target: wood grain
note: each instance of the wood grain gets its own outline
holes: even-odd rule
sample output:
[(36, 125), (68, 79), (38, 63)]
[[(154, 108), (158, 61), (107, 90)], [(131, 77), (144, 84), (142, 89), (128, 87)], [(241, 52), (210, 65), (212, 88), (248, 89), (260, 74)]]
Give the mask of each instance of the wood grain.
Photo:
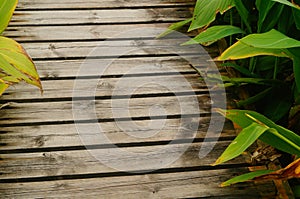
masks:
[[(205, 50), (200, 48), (197, 46), (179, 46), (190, 38), (179, 38), (175, 39), (160, 39), (156, 40), (150, 39), (141, 40), (137, 39), (125, 40), (108, 40), (104, 41), (82, 42), (48, 42), (26, 43), (22, 44), (26, 50), (33, 59), (49, 59), (54, 58), (59, 59), (76, 58), (97, 57), (108, 58), (112, 57), (116, 59), (123, 56), (132, 56), (130, 57), (139, 56), (158, 56), (181, 55), (189, 55), (202, 54), (203, 56), (207, 54)], [(153, 32), (145, 32), (142, 34), (153, 36)], [(216, 53), (215, 51), (212, 51), (211, 54)], [(132, 31), (131, 34), (136, 35)]]
[(131, 176), (117, 177), (109, 177), (86, 179), (49, 181), (39, 182), (17, 183), (10, 183), (0, 184), (0, 190), (4, 198), (52, 198), (50, 197), (59, 198), (63, 197), (82, 198), (142, 198), (197, 198), (201, 197), (205, 198), (244, 198), (246, 199), (261, 198), (261, 195), (257, 193), (257, 188), (264, 190), (264, 194), (265, 198), (276, 198), (276, 191), (271, 183), (264, 183), (254, 187), (252, 183), (236, 185), (232, 187), (222, 188), (219, 187), (220, 182), (234, 176), (238, 173), (246, 172), (245, 168), (234, 170), (226, 169), (206, 171), (192, 171), (164, 174), (147, 174)]
[[(108, 166), (111, 165), (119, 165), (123, 171), (138, 173), (142, 171), (152, 170), (157, 167), (161, 166), (161, 169), (169, 169), (194, 167), (198, 167), (204, 170), (209, 168), (213, 170), (213, 166), (208, 166), (215, 161), (229, 143), (230, 142), (219, 142), (214, 146), (213, 151), (207, 155), (207, 157), (200, 159), (198, 156), (202, 143), (174, 144), (135, 147), (109, 148), (103, 148), (88, 150), (58, 151), (30, 153), (1, 154), (2, 161), (0, 162), (1, 170), (1, 179), (26, 178), (40, 177), (49, 176), (80, 175), (96, 173), (101, 173), (108, 175), (107, 173), (116, 173), (116, 175), (121, 175), (118, 170), (117, 170)], [(235, 164), (240, 164), (244, 163), (244, 157), (240, 157), (226, 163), (224, 165)], [(171, 162), (174, 157), (175, 162)], [(160, 163), (163, 159), (164, 160), (160, 165)]]
[[(34, 149), (45, 147), (62, 147), (81, 146), (82, 142), (77, 131), (75, 124), (61, 124), (59, 125), (44, 125), (24, 126), (2, 127), (0, 137), (1, 143), (0, 154), (1, 150)], [(183, 121), (179, 119), (168, 119), (163, 121), (157, 121), (160, 122), (165, 122), (164, 127), (153, 125), (149, 125), (149, 121), (134, 121), (137, 126), (149, 126), (147, 129), (150, 133), (156, 132), (155, 136), (147, 137), (142, 139), (137, 137), (130, 136), (128, 133), (134, 134), (138, 134), (140, 130), (137, 128), (132, 128), (131, 131), (124, 131), (124, 129), (120, 129), (116, 121), (110, 122), (104, 122), (99, 124), (103, 132), (112, 142), (122, 144), (145, 142), (158, 142), (160, 141), (167, 142), (175, 138), (181, 124), (187, 132), (193, 123)], [(199, 128), (195, 137), (198, 139), (204, 139), (207, 135), (208, 126), (211, 119), (210, 117), (193, 118), (194, 124), (199, 124)], [(219, 135), (223, 139), (231, 140), (235, 135), (235, 131), (233, 130), (230, 122), (226, 122), (224, 125), (224, 129), (221, 135), (215, 132), (210, 132), (209, 138), (217, 138)], [(127, 122), (118, 121), (119, 125), (127, 124)], [(76, 124), (83, 126), (87, 126), (90, 124)], [(182, 133), (184, 136), (184, 129)], [(222, 119), (221, 116), (219, 122)]]
[[(110, 98), (112, 96), (116, 98), (122, 95), (151, 95), (155, 94), (160, 95), (169, 94), (184, 93), (184, 92), (192, 94), (192, 92), (196, 92), (209, 93), (204, 83), (200, 81), (198, 76), (196, 75), (177, 75), (155, 76), (150, 76), (118, 78), (92, 79), (48, 80), (42, 82), (44, 94), (41, 94), (38, 89), (35, 89), (29, 85), (21, 84), (9, 89), (2, 98), (2, 100), (11, 101), (18, 99), (38, 99), (61, 98), (69, 98), (70, 101), (72, 97), (89, 97), (93, 96)], [(57, 93), (58, 88), (65, 92)], [(74, 93), (76, 88), (78, 94)], [(75, 87), (75, 83), (80, 85)], [(172, 81), (172, 84), (167, 83)], [(140, 85), (135, 84), (140, 82)]]
[(66, 10), (44, 11), (16, 11), (10, 22), (10, 26), (31, 25), (39, 25), (43, 26), (48, 25), (68, 25), (75, 24), (79, 25), (92, 24), (110, 24), (150, 22), (152, 23), (165, 21), (168, 22), (174, 22), (186, 19), (191, 15), (189, 11), (185, 8), (150, 8), (146, 9), (137, 9), (95, 10)]
[(194, 5), (196, 1), (192, 0), (154, 0), (150, 1), (146, 0), (88, 0), (83, 3), (79, 0), (61, 0), (57, 2), (50, 0), (42, 0), (44, 1), (36, 0), (20, 0), (18, 5), (18, 9), (71, 9), (81, 9), (90, 8), (94, 9), (96, 8), (100, 9), (119, 8), (125, 7), (129, 8), (142, 7), (150, 7), (159, 6), (157, 7), (179, 6)]

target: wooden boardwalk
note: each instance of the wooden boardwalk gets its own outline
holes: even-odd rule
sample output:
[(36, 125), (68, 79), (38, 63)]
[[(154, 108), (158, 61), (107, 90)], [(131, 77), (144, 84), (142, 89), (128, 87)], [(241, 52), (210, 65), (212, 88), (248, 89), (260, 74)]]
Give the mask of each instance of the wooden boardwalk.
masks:
[[(42, 80), (44, 91), (42, 96), (36, 88), (22, 84), (8, 90), (1, 99), (1, 104), (7, 104), (0, 112), (0, 198), (7, 198), (229, 198), (276, 198), (277, 191), (272, 182), (256, 183), (244, 183), (225, 188), (219, 188), (220, 183), (234, 176), (248, 171), (248, 165), (242, 157), (216, 167), (210, 166), (222, 152), (234, 137), (235, 133), (230, 123), (226, 123), (220, 138), (213, 151), (204, 158), (197, 157), (202, 144), (219, 136), (216, 134), (204, 140), (210, 120), (211, 102), (207, 87), (187, 61), (178, 56), (161, 50), (151, 51), (137, 51), (127, 56), (118, 55), (120, 49), (141, 44), (155, 46), (163, 42), (172, 43), (181, 43), (175, 38), (158, 41), (146, 35), (137, 37), (126, 33), (116, 38), (117, 34), (139, 28), (166, 28), (172, 23), (190, 17), (189, 9), (195, 4), (193, 0), (62, 0), (58, 1), (48, 0), (19, 0), (19, 4), (5, 35), (15, 39), (23, 45), (34, 60)], [(79, 127), (74, 123), (74, 85), (77, 81), (86, 86), (81, 89), (82, 98), (75, 101), (84, 104), (91, 101), (88, 90), (93, 89), (89, 84), (99, 80), (95, 90), (95, 97), (96, 121), (84, 121)], [(103, 48), (94, 60), (105, 60), (112, 64), (103, 72), (100, 80), (97, 71), (89, 70), (83, 74), (77, 72), (84, 66), (85, 58), (96, 47)], [(99, 123), (103, 132), (113, 144), (94, 139), (90, 125)], [(163, 165), (158, 171), (155, 166), (172, 156), (176, 156), (185, 145), (187, 150), (174, 161)], [(193, 107), (190, 103), (193, 96), (199, 101), (200, 116), (191, 115)], [(184, 134), (190, 131), (194, 123), (197, 127), (196, 137), (191, 144)], [(86, 151), (85, 140), (82, 136), (82, 129), (86, 129), (83, 135), (91, 136)], [(182, 120), (182, 111), (179, 106), (190, 107), (184, 112), (189, 120)], [(125, 153), (121, 156), (110, 156), (111, 152), (120, 149)], [(123, 116), (126, 105), (130, 107), (130, 118)], [(175, 138), (177, 142), (168, 150), (160, 150), (166, 145), (170, 145)], [(84, 106), (78, 116), (84, 119), (87, 114)], [(175, 136), (183, 124), (182, 139)], [(143, 157), (126, 155), (126, 153), (147, 154)], [(147, 66), (148, 70), (134, 70), (139, 66)], [(158, 113), (153, 108), (164, 109), (165, 114)], [(108, 48), (103, 46), (106, 39), (110, 39)], [(151, 155), (153, 151), (159, 151), (159, 156)], [(142, 168), (155, 171), (144, 173)], [(188, 80), (189, 86), (185, 86), (184, 80)], [(146, 132), (155, 133), (148, 136)], [(102, 154), (96, 158), (95, 154)], [(217, 53), (212, 50), (211, 54)]]

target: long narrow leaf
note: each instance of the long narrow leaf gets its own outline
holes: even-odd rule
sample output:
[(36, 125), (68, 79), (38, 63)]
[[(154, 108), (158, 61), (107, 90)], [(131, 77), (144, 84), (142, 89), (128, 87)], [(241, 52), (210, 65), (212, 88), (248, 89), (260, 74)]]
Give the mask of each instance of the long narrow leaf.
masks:
[(291, 53), (293, 61), (293, 65), (295, 80), (298, 92), (300, 93), (300, 48), (294, 48), (287, 50)]
[(192, 18), (188, 19), (186, 19), (186, 20), (175, 23), (169, 26), (167, 30), (156, 37), (159, 38), (163, 37), (173, 32), (174, 31), (179, 29), (185, 25), (191, 22), (192, 20)]
[(0, 34), (4, 31), (9, 23), (10, 20), (17, 5), (18, 1), (19, 0), (1, 0), (0, 5)]
[(261, 32), (262, 26), (269, 12), (273, 6), (274, 6), (275, 2), (270, 0), (256, 0), (256, 5), (258, 12), (259, 10), (258, 27), (258, 32)]
[(250, 146), (264, 133), (269, 129), (269, 127), (262, 125), (253, 122), (253, 123), (242, 130), (239, 134), (226, 149), (223, 153), (217, 160), (213, 165), (217, 165), (232, 159), (240, 155)]
[(234, 0), (198, 0), (196, 4), (193, 16), (193, 20), (189, 29), (189, 31), (197, 29), (208, 25), (215, 20), (217, 14), (220, 13), (222, 14), (231, 8), (234, 7)]
[(298, 30), (300, 30), (300, 10), (292, 9), (293, 13), (294, 21)]
[(237, 106), (240, 107), (241, 107), (251, 104), (255, 103), (260, 100), (264, 98), (265, 96), (271, 92), (272, 88), (268, 88), (263, 91), (255, 95), (244, 100), (239, 100), (241, 101), (237, 102)]
[(252, 47), (258, 48), (277, 49), (284, 49), (289, 48), (300, 47), (300, 41), (297, 40), (292, 38), (288, 37), (285, 35), (274, 29), (271, 30), (265, 33), (257, 34), (252, 34), (245, 37), (240, 40), (240, 42), (241, 42), (248, 45)]
[(31, 59), (22, 46), (13, 40), (5, 37), (0, 36), (0, 67), (7, 75), (19, 80), (23, 80), (30, 84), (34, 85), (42, 89), (41, 83), (36, 69)]
[(284, 11), (285, 6), (281, 4), (275, 4), (270, 11), (267, 16), (265, 20), (263, 21), (262, 26), (259, 32), (259, 33), (269, 31), (272, 29), (277, 28), (278, 21), (281, 19), (282, 12)]
[(293, 8), (300, 9), (300, 6), (296, 4), (294, 4), (287, 0), (271, 0), (275, 2), (276, 2), (289, 6)]
[(194, 38), (183, 44), (183, 45), (198, 44), (203, 44), (207, 43), (211, 44), (216, 41), (222, 38), (232, 35), (240, 33), (244, 33), (245, 32), (238, 27), (237, 27), (229, 25), (218, 25), (209, 28), (202, 32)]
[[(235, 123), (239, 125), (240, 127), (245, 128), (251, 125), (255, 120), (257, 123), (261, 123), (269, 127), (274, 130), (269, 130), (264, 133), (259, 139), (268, 144), (280, 150), (293, 154), (300, 155), (300, 136), (289, 130), (281, 126), (276, 124), (264, 116), (258, 113), (253, 111), (241, 110), (227, 110), (217, 109), (216, 111), (223, 115), (227, 118), (231, 120)], [(279, 133), (278, 134), (274, 131), (275, 130)]]
[(244, 174), (233, 178), (227, 181), (222, 183), (221, 186), (222, 187), (229, 186), (237, 183), (244, 182), (254, 179), (256, 177), (268, 174), (274, 172), (273, 170), (258, 170), (260, 171), (256, 171)]
[(220, 66), (228, 67), (232, 67), (233, 68), (242, 74), (249, 77), (258, 78), (258, 75), (255, 74), (250, 72), (247, 68), (244, 67), (234, 63), (228, 62), (225, 63)]
[(9, 85), (5, 83), (0, 80), (0, 97), (4, 92), (9, 86)]
[(244, 2), (240, 0), (236, 0), (235, 1), (234, 0), (235, 6), (238, 12), (241, 17), (242, 21), (243, 21), (247, 28), (249, 33), (252, 33), (252, 30), (250, 20), (250, 16), (249, 12), (243, 3)]
[(289, 57), (284, 49), (275, 49), (259, 48), (250, 46), (244, 43), (240, 40), (224, 51), (220, 56), (216, 58), (217, 61), (234, 60), (247, 58), (255, 56), (264, 55), (268, 55), (282, 57)]

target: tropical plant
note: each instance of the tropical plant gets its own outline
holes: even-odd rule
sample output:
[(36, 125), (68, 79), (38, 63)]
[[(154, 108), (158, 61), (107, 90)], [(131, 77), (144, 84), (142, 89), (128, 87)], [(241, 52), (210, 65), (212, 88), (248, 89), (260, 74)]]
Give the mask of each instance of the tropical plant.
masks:
[[(217, 110), (217, 111), (244, 129), (240, 133), (224, 152), (214, 165), (222, 163), (238, 156), (258, 139), (284, 152), (300, 157), (300, 137), (295, 133), (299, 133), (300, 107), (300, 0), (275, 0), (197, 0), (192, 18), (174, 24), (165, 32), (158, 37), (164, 36), (190, 23), (188, 31), (199, 30), (200, 34), (182, 45), (200, 44), (208, 46), (219, 40), (226, 41), (228, 48), (214, 61), (222, 61), (225, 68), (233, 68), (240, 73), (242, 77), (223, 77), (224, 85), (228, 87), (241, 87), (249, 91), (250, 97), (246, 99), (241, 99), (236, 104), (238, 108), (246, 108), (248, 104), (255, 105), (256, 111), (261, 112), (238, 110)], [(273, 171), (259, 171), (257, 172), (243, 175), (223, 184), (223, 186), (263, 176)], [(294, 161), (295, 171), (300, 172), (299, 161)], [(299, 175), (292, 175), (289, 177), (299, 177)], [(275, 124), (275, 122), (281, 124), (282, 126)], [(284, 126), (295, 131), (288, 130)]]
[(34, 85), (38, 87), (42, 90), (42, 86), (36, 69), (34, 64), (29, 56), (21, 45), (12, 39), (2, 36), (1, 36), (3, 32), (6, 28), (12, 16), (18, 2), (17, 0), (1, 0), (0, 7), (0, 95), (4, 94), (3, 93), (8, 87), (21, 81), (24, 81), (30, 84)]

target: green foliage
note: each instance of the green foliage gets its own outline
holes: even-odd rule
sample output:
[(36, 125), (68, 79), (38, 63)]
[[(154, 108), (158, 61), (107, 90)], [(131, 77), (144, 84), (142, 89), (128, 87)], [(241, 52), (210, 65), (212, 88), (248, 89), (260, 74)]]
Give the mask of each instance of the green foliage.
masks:
[[(215, 164), (219, 164), (236, 157), (248, 148), (255, 140), (259, 138), (264, 142), (276, 148), (291, 154), (300, 155), (300, 136), (285, 128), (281, 126), (276, 124), (272, 121), (264, 116), (258, 113), (253, 111), (241, 110), (224, 110), (218, 109), (217, 111), (224, 116), (229, 119), (243, 128), (242, 132), (238, 135), (231, 145), (230, 145), (216, 162)], [(237, 151), (233, 153), (233, 147)], [(242, 151), (238, 148), (242, 148)]]
[[(250, 97), (236, 102), (238, 107), (242, 108), (247, 105), (254, 104), (258, 112), (251, 111), (235, 110), (228, 111), (217, 110), (222, 114), (243, 128), (241, 132), (218, 159), (215, 164), (219, 164), (236, 157), (245, 151), (257, 138), (268, 144), (284, 152), (300, 156), (300, 140), (299, 135), (283, 127), (292, 124), (296, 124), (300, 123), (299, 119), (295, 121), (300, 112), (300, 6), (296, 3), (300, 1), (284, 0), (224, 0), (220, 1), (214, 0), (197, 0), (189, 31), (201, 28), (200, 34), (193, 39), (183, 44), (185, 45), (196, 44), (209, 45), (218, 40), (225, 38), (229, 46), (215, 61), (224, 61), (223, 66), (233, 68), (240, 72), (242, 77), (236, 78), (222, 77), (225, 86), (237, 87), (240, 86), (249, 90)], [(241, 176), (226, 182), (222, 185), (229, 185), (233, 183), (244, 181), (270, 171), (261, 171)], [(291, 118), (294, 120), (289, 123), (286, 118)], [(233, 39), (237, 39), (234, 44)], [(215, 78), (212, 74), (212, 79)]]
[(259, 170), (257, 171), (256, 171), (248, 173), (238, 176), (235, 177), (227, 181), (222, 183), (221, 185), (222, 187), (229, 186), (233, 184), (239, 183), (241, 182), (245, 182), (259, 176), (265, 175), (270, 173), (274, 171), (272, 170)]
[(264, 133), (271, 128), (268, 127), (268, 126), (258, 123), (253, 122), (253, 123), (243, 129), (240, 133), (217, 160), (213, 165), (217, 165), (223, 163), (232, 159), (235, 158), (240, 155), (250, 146)]
[[(0, 36), (0, 70), (1, 68), (0, 75), (0, 95), (2, 95), (5, 90), (10, 86), (21, 81), (24, 81), (28, 83), (36, 86), (42, 89), (41, 83), (36, 69), (31, 59), (22, 46), (15, 41), (6, 37)], [(18, 2), (17, 0), (1, 0), (0, 13), (0, 35), (4, 31), (8, 24), (10, 20)]]
[(17, 5), (18, 1), (19, 0), (1, 0), (0, 9), (0, 35), (5, 30), (10, 20)]
[(215, 20), (217, 13), (221, 13), (222, 14), (231, 8), (234, 7), (234, 0), (221, 0), (223, 1), (217, 0), (198, 0), (196, 4), (193, 16), (193, 19), (189, 29), (189, 31), (194, 30), (198, 28), (201, 28), (208, 25)]
[(182, 45), (199, 44), (201, 44), (207, 46), (208, 46), (220, 39), (231, 35), (242, 33), (244, 33), (245, 32), (238, 27), (236, 27), (229, 25), (221, 25), (217, 26), (214, 26), (207, 29), (194, 38), (187, 42)]

